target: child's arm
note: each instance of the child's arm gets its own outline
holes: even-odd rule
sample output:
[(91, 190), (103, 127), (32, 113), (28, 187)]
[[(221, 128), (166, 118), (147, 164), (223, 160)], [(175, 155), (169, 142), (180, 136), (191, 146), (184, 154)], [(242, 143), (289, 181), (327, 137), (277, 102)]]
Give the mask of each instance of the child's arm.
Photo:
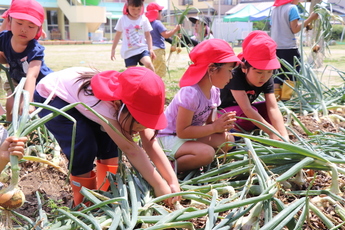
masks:
[[(284, 122), (283, 117), (279, 108), (274, 94), (272, 93), (270, 94), (265, 94), (266, 105), (269, 118), (270, 118), (270, 121), (273, 126), (280, 134), (283, 137), (287, 140), (289, 140), (289, 138), (288, 133), (284, 124)], [(272, 139), (280, 139), (275, 135), (273, 136), (276, 137)]]
[[(301, 31), (302, 27), (302, 23), (297, 19), (290, 22), (290, 27), (293, 33), (295, 34)], [(303, 26), (306, 27), (310, 23), (318, 18), (318, 14), (313, 12), (312, 12), (308, 18), (304, 21)]]
[[(264, 119), (257, 111), (253, 109), (251, 104), (245, 91), (243, 90), (231, 90), (231, 92), (234, 98), (242, 110), (245, 115), (249, 118), (256, 120), (264, 124), (274, 130), (276, 129)], [(276, 139), (277, 137), (267, 128), (265, 126), (258, 123), (254, 122), (255, 125), (265, 132), (270, 136), (270, 138)]]
[[(154, 189), (156, 196), (159, 196), (171, 193), (171, 189), (167, 183), (152, 165), (145, 151), (136, 144), (129, 135), (124, 136), (120, 135), (116, 132), (108, 125), (101, 121), (100, 123), (108, 134), (117, 145), (124, 153), (134, 168), (136, 168), (143, 177)], [(109, 121), (117, 130), (121, 130), (119, 123), (115, 120), (108, 118)]]
[[(25, 84), (24, 89), (29, 92), (29, 98), (30, 102), (33, 102), (33, 97), (35, 89), (36, 83), (37, 78), (40, 72), (42, 61), (38, 60), (32, 60), (29, 64), (28, 72), (27, 72), (26, 76), (26, 80)], [(35, 107), (34, 106), (30, 106), (29, 113), (32, 113), (35, 109)], [(22, 110), (22, 105), (21, 108)]]
[[(150, 129), (145, 129), (141, 134), (141, 138), (143, 146), (146, 152), (149, 156), (151, 161), (152, 161), (162, 177), (168, 184), (170, 188), (172, 193), (179, 192), (180, 192), (180, 188), (178, 180), (174, 171), (169, 161), (164, 152), (158, 143), (157, 139), (155, 138), (151, 140), (154, 135), (154, 131)], [(175, 198), (167, 200), (167, 204), (171, 205), (180, 200), (181, 197), (175, 197)]]
[(122, 32), (116, 31), (114, 38), (114, 39), (111, 50), (111, 60), (116, 60), (115, 55), (116, 48), (120, 39), (122, 35)]
[(146, 41), (148, 46), (148, 51), (149, 49), (150, 55), (152, 60), (156, 58), (156, 56), (153, 50), (152, 39), (151, 35), (149, 31), (146, 31), (145, 34)]
[(166, 31), (168, 30), (162, 32), (161, 34), (164, 38), (168, 38), (172, 36), (178, 31), (181, 29), (181, 25), (176, 25), (174, 29), (169, 31)]
[(235, 119), (232, 113), (225, 113), (217, 119), (212, 123), (201, 126), (192, 126), (192, 119), (194, 115), (193, 111), (186, 109), (180, 106), (178, 109), (176, 124), (176, 132), (178, 137), (182, 139), (192, 139), (205, 137), (215, 133), (221, 133), (230, 130), (233, 126)]
[(23, 158), (25, 142), (27, 141), (27, 138), (25, 137), (17, 138), (13, 137), (9, 137), (1, 144), (0, 149), (0, 172), (4, 169), (6, 165), (9, 161), (10, 155), (13, 155), (18, 156), (19, 159)]

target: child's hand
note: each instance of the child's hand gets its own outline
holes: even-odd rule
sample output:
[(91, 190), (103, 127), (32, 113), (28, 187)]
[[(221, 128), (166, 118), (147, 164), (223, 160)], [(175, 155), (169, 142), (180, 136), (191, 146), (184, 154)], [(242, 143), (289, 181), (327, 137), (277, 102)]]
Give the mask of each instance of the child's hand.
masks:
[(226, 132), (233, 128), (234, 126), (234, 122), (236, 121), (235, 114), (236, 116), (236, 112), (227, 112), (223, 114), (219, 117), (219, 118), (215, 120), (213, 124), (215, 129), (216, 134), (217, 133)]
[[(181, 29), (183, 27), (179, 24), (177, 25), (176, 25), (175, 29), (175, 33)], [(180, 36), (179, 36), (180, 38), (182, 37)]]
[(23, 157), (24, 153), (25, 142), (27, 141), (27, 137), (24, 137), (16, 138), (12, 136), (7, 138), (6, 139), (2, 144), (0, 147), (0, 154), (2, 157), (2, 159), (9, 161), (9, 159), (10, 155), (14, 155), (18, 157), (20, 159)]
[[(170, 193), (180, 192), (180, 190), (179, 185), (170, 185), (170, 186), (166, 183), (164, 183), (158, 187), (154, 187), (154, 192), (156, 197), (158, 197), (163, 195), (172, 194)], [(169, 206), (171, 206), (178, 201), (182, 200), (181, 199), (181, 197), (177, 196), (178, 197), (174, 197), (164, 200), (164, 203)]]
[[(173, 197), (168, 199), (164, 201), (165, 204), (171, 207), (177, 202), (181, 201), (182, 196), (175, 196), (177, 197)], [(177, 183), (177, 185), (173, 184), (170, 185), (171, 193), (175, 193), (180, 192), (180, 187)]]
[(115, 50), (112, 50), (111, 53), (111, 59), (112, 61), (116, 60), (115, 55)]
[(157, 57), (156, 56), (153, 50), (152, 49), (148, 52), (150, 52), (151, 59), (153, 60)]

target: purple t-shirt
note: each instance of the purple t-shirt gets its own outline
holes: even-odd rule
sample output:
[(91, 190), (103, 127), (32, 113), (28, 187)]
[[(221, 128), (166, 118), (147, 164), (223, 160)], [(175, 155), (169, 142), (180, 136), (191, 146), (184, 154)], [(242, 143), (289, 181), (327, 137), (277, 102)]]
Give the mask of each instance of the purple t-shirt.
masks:
[(164, 26), (160, 20), (156, 20), (151, 22), (152, 29), (150, 32), (152, 39), (153, 46), (157, 47), (161, 49), (165, 49), (165, 42), (164, 44), (165, 39), (164, 38), (161, 34), (163, 32), (167, 30), (165, 26)]
[(190, 86), (182, 87), (175, 96), (167, 108), (166, 107), (165, 113), (168, 123), (167, 127), (159, 132), (159, 136), (163, 136), (171, 134), (176, 133), (176, 122), (177, 114), (179, 106), (194, 112), (194, 115), (192, 121), (192, 126), (200, 126), (204, 125), (210, 115), (220, 104), (220, 92), (218, 88), (212, 86), (211, 91), (211, 96), (208, 100), (197, 84), (194, 85)]

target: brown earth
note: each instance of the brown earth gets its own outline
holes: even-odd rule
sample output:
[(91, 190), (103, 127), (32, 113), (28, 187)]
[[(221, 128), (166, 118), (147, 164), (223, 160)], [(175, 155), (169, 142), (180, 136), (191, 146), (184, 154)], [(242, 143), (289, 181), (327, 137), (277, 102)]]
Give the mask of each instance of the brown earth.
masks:
[[(38, 215), (38, 203), (37, 194), (39, 194), (43, 208), (47, 213), (51, 213), (54, 208), (64, 206), (71, 207), (73, 199), (73, 194), (67, 180), (67, 160), (63, 157), (60, 165), (65, 171), (65, 173), (46, 165), (42, 166), (41, 164), (34, 162), (26, 162), (21, 164), (21, 179), (19, 184), (26, 197), (26, 201), (22, 207), (16, 210), (18, 212), (34, 220)], [(306, 128), (312, 132), (320, 130), (327, 132), (338, 132), (339, 127), (345, 127), (345, 123), (343, 122), (336, 124), (332, 121), (328, 119), (321, 119), (318, 121), (310, 116), (298, 117), (306, 127)], [(329, 186), (330, 179), (327, 175), (320, 173), (314, 186), (318, 186), (317, 190)], [(202, 228), (207, 220), (202, 218), (200, 219), (193, 220), (195, 228)], [(304, 138), (307, 138), (302, 129), (293, 122), (293, 126), (297, 133)], [(315, 221), (314, 226), (320, 229), (325, 229), (321, 222)], [(286, 198), (285, 203), (292, 202), (287, 199)], [(188, 206), (188, 203), (183, 204)]]

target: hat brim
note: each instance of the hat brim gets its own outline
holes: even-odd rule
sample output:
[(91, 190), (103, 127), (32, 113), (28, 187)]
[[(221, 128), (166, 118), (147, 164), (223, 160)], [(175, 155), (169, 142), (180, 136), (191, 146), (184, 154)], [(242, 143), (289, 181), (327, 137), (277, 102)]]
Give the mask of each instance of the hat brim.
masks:
[(127, 107), (130, 113), (138, 123), (139, 123), (147, 128), (158, 130), (164, 129), (167, 125), (167, 120), (165, 115), (164, 112), (160, 114), (151, 114), (137, 110), (132, 107), (129, 105), (127, 105)]
[(275, 59), (269, 60), (255, 61), (247, 60), (251, 66), (257, 69), (264, 70), (270, 70), (279, 69), (281, 66), (279, 61), (276, 57)]
[[(197, 65), (193, 64), (189, 66), (187, 70), (182, 77), (179, 83), (180, 87), (191, 86), (198, 83), (204, 76), (205, 75), (208, 68), (208, 66), (212, 63), (202, 63), (204, 64), (199, 64)], [(242, 62), (241, 61), (236, 55), (232, 56), (226, 57), (220, 61), (215, 62), (217, 63), (230, 63), (235, 62), (237, 66), (238, 65)]]
[(42, 23), (39, 21), (40, 20), (30, 15), (22, 13), (9, 13), (10, 17), (17, 19), (23, 20), (27, 20), (31, 22), (40, 27), (41, 25), (42, 27)]
[(181, 87), (190, 86), (194, 85), (200, 81), (206, 73), (209, 63), (208, 63), (201, 65), (202, 64), (196, 65), (194, 64), (190, 65), (180, 80), (179, 85)]
[(149, 20), (151, 22), (155, 21), (158, 17), (159, 13), (157, 10), (151, 10), (146, 12), (145, 11), (145, 15)]

